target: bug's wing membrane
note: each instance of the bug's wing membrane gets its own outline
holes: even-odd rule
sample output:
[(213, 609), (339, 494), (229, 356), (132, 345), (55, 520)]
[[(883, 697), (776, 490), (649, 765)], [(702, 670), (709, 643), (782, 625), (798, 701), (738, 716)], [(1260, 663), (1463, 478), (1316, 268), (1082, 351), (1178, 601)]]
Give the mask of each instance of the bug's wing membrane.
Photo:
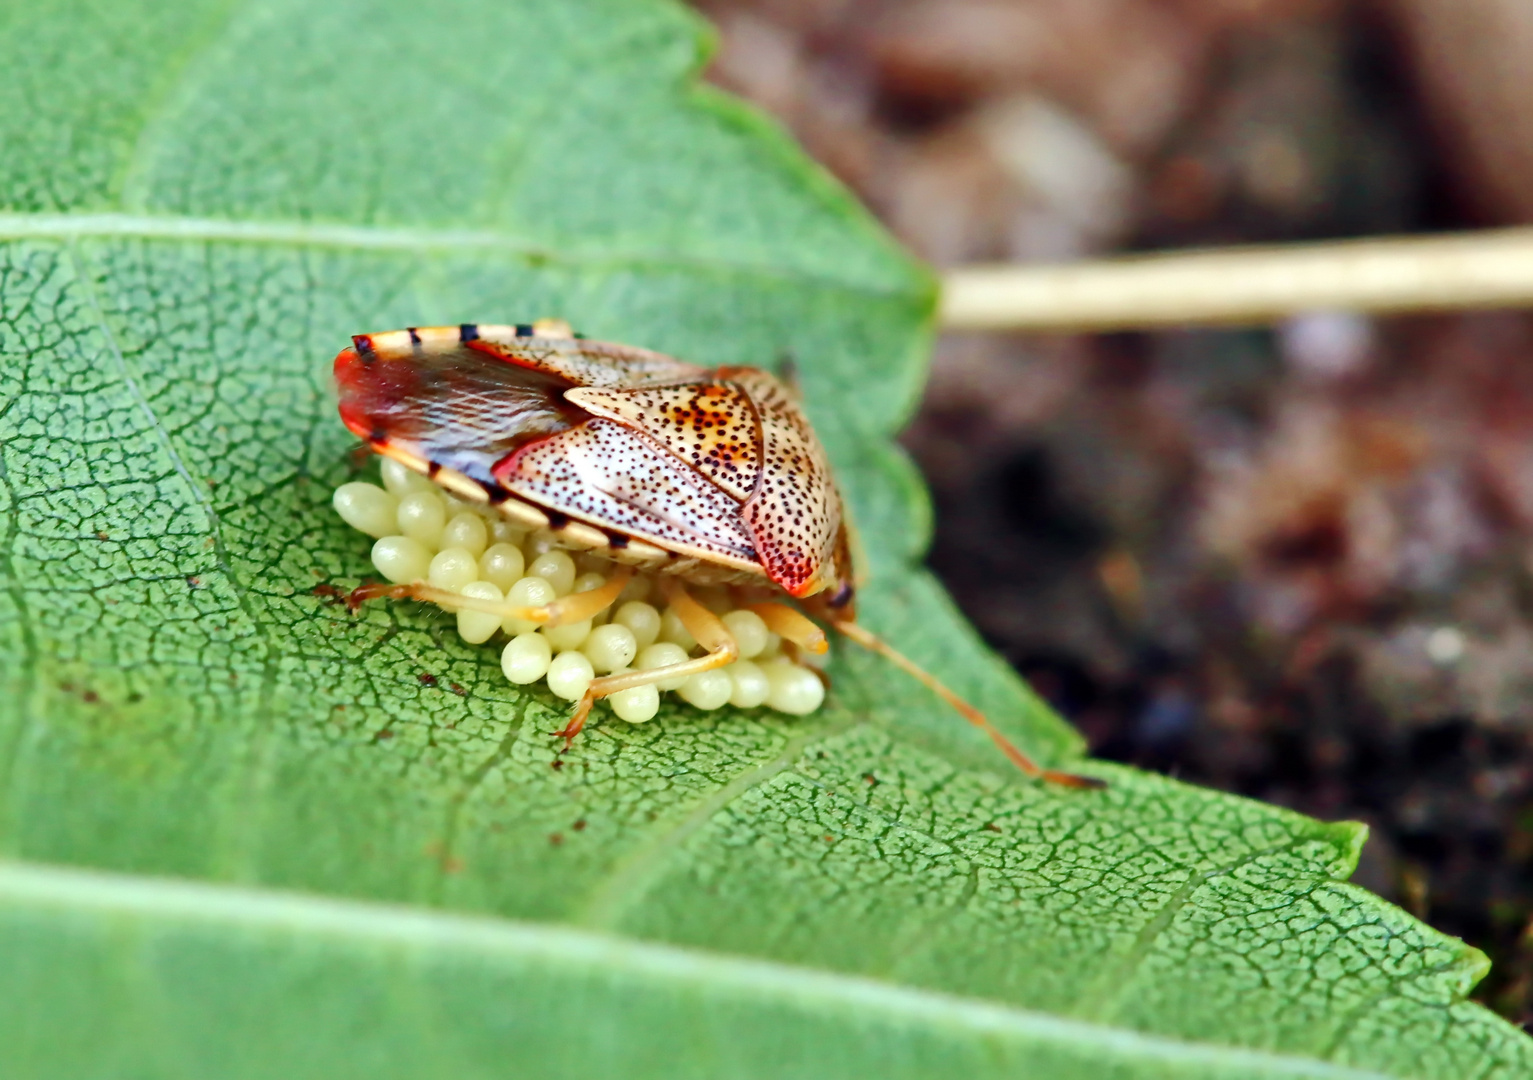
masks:
[(512, 363), (558, 376), (577, 386), (603, 387), (621, 385), (631, 386), (694, 380), (707, 376), (706, 370), (657, 352), (629, 346), (574, 338), (519, 336), (517, 327), (482, 325), (475, 327), (477, 338), (470, 343), (475, 350), (501, 358)]
[(761, 476), (761, 426), (749, 395), (738, 385), (717, 380), (674, 386), (628, 390), (580, 387), (567, 392), (566, 398), (587, 411), (643, 431), (742, 503), (753, 496)]
[(761, 432), (761, 479), (743, 507), (743, 515), (766, 575), (796, 597), (811, 596), (835, 582), (838, 567), (837, 546), (841, 535), (842, 507), (825, 450), (789, 391), (769, 374), (752, 368), (721, 369), (718, 374), (746, 390), (754, 405)]
[(496, 470), (496, 480), (515, 495), (577, 519), (655, 543), (668, 550), (760, 573), (751, 535), (741, 517), (739, 504), (652, 440), (618, 422), (597, 418), (520, 450)]
[(562, 398), (569, 383), (552, 375), (506, 363), (458, 341), (458, 328), (428, 328), (416, 331), (380, 334), (358, 338), (358, 347), (341, 352), (334, 364), (342, 417), (349, 429), (379, 450), (431, 475), (441, 468), (453, 469), (482, 485), (494, 485), (493, 466), (526, 443), (554, 435), (589, 418)]

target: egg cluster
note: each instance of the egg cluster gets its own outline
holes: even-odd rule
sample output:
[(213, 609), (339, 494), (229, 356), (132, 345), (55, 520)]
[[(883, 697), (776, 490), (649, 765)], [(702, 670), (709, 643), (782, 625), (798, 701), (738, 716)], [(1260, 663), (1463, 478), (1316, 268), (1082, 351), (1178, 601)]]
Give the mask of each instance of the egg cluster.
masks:
[[(547, 531), (529, 532), (486, 507), (457, 500), (423, 477), (389, 459), (382, 460), (382, 487), (364, 482), (345, 483), (334, 491), (333, 506), (347, 524), (375, 538), (371, 558), (378, 572), (392, 583), (424, 582), (466, 596), (538, 607), (565, 595), (601, 588), (614, 568), (612, 561), (591, 553), (571, 554)], [(577, 702), (596, 676), (667, 666), (704, 653), (675, 612), (646, 602), (659, 591), (652, 576), (636, 573), (615, 602), (593, 618), (555, 627), (469, 610), (456, 611), (458, 634), (476, 645), (503, 633), (508, 639), (501, 652), (501, 668), (512, 683), (528, 684), (543, 680), (556, 696)], [(728, 590), (693, 587), (693, 596), (720, 617), (739, 646), (740, 659), (723, 668), (617, 692), (604, 699), (620, 719), (637, 724), (656, 716), (662, 691), (674, 692), (694, 707), (707, 710), (730, 704), (744, 709), (763, 705), (792, 716), (813, 713), (824, 700), (824, 685), (817, 673), (784, 654), (783, 642), (755, 612), (734, 606)]]

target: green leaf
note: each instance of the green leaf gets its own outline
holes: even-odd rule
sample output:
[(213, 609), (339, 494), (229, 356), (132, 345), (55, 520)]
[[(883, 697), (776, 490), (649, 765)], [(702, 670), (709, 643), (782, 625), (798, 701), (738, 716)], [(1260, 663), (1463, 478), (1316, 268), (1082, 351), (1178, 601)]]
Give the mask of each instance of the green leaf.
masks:
[(928, 509), (911, 470), (887, 440), (915, 399), (930, 332), (932, 282), (773, 128), (695, 82), (701, 36), (691, 16), (656, 0), (192, 3), (34, 1), (0, 13), (0, 658), (0, 933), (0, 1073), (6, 1076), (602, 1076), (1509, 1077), (1533, 1072), (1533, 1045), (1465, 997), (1484, 959), (1347, 883), (1362, 832), (1106, 765), (1107, 793), (1062, 792), (1022, 782), (977, 733), (880, 661), (839, 647), (831, 705), (811, 720), (673, 708), (651, 725), (599, 724), (561, 761), (553, 754), (560, 702), (506, 684), (492, 649), (464, 646), (440, 613), (376, 604), (354, 617), (312, 593), (365, 575), (367, 545), (327, 508), (352, 446), (334, 414), (328, 363), (351, 333), (412, 325), (564, 316), (586, 332), (714, 363), (795, 363), (852, 505), (874, 574), (863, 617), (974, 698), (1040, 758), (1073, 761), (1080, 741), (983, 650), (930, 579), (914, 569)]

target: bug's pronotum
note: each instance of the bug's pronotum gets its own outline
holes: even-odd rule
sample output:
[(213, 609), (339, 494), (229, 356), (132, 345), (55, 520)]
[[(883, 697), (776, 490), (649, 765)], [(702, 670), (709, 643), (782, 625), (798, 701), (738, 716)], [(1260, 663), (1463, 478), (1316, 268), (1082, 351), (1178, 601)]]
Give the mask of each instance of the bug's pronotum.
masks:
[(364, 586), (351, 595), (354, 604), (377, 596), (411, 598), (550, 627), (586, 620), (614, 603), (636, 568), (656, 574), (664, 597), (706, 653), (667, 666), (594, 678), (559, 735), (568, 743), (581, 731), (596, 700), (629, 689), (720, 668), (739, 658), (739, 647), (720, 618), (692, 597), (687, 585), (722, 585), (767, 591), (751, 608), (775, 632), (800, 649), (823, 653), (826, 639), (815, 618), (903, 668), (982, 730), (1027, 775), (1074, 787), (1099, 787), (1101, 780), (1042, 768), (1005, 738), (983, 714), (856, 621), (852, 563), (842, 503), (823, 448), (790, 389), (766, 371), (747, 367), (702, 368), (646, 349), (579, 339), (558, 319), (531, 324), (416, 328), (359, 336), (334, 361), (342, 420), (371, 449), (422, 475), (463, 501), (491, 505), (512, 522), (551, 533), (566, 548), (603, 554), (619, 566), (604, 586), (532, 606), (469, 596), (423, 582)]

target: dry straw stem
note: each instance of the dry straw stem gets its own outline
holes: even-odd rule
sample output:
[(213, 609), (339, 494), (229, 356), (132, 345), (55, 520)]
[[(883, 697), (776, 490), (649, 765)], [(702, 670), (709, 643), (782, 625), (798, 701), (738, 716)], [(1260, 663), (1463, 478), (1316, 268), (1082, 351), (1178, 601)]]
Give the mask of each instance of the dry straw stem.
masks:
[(974, 266), (952, 270), (945, 277), (939, 315), (941, 326), (954, 330), (1107, 330), (1195, 324), (1260, 324), (1312, 309), (1392, 313), (1533, 305), (1533, 228), (1516, 228), (1445, 236), (1377, 239), (1128, 256), (1063, 266)]

